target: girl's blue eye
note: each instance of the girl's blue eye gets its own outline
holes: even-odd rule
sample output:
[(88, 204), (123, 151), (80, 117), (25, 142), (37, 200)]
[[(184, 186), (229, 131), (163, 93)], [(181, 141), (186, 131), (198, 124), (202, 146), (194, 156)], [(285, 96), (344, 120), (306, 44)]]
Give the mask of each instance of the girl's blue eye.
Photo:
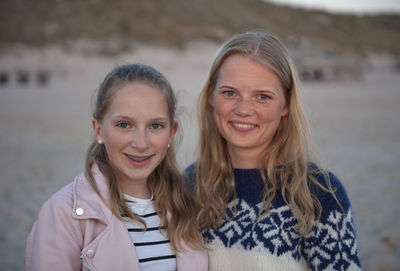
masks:
[(119, 127), (122, 128), (128, 128), (129, 127), (128, 123), (120, 123), (116, 125)]
[(163, 128), (163, 125), (162, 125), (158, 123), (154, 123), (156, 124), (152, 124), (151, 127), (153, 129), (157, 130)]

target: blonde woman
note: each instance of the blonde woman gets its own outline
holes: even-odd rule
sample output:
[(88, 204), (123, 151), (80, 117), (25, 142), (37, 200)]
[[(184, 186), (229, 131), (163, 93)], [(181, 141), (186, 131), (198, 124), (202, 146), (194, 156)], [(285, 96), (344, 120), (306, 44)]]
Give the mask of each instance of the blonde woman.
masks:
[(200, 270), (207, 270), (207, 255), (202, 246), (202, 241), (195, 219), (194, 202), (184, 189), (181, 175), (176, 167), (173, 143), (174, 136), (178, 127), (175, 118), (175, 96), (169, 83), (164, 76), (152, 67), (139, 64), (118, 66), (107, 75), (99, 88), (92, 121), (95, 139), (88, 150), (85, 173), (76, 177), (74, 181), (53, 195), (42, 207), (27, 241), (26, 270)]
[(271, 34), (259, 32), (238, 34), (222, 45), (213, 61), (209, 75), (199, 100), (200, 150), (198, 161), (186, 169), (187, 179), (194, 190), (197, 203), (200, 208), (197, 218), (209, 251), (209, 270), (359, 270), (360, 266), (355, 229), (350, 203), (343, 186), (333, 174), (322, 169), (312, 160), (309, 128), (301, 104), (295, 67), (288, 53), (278, 38)]

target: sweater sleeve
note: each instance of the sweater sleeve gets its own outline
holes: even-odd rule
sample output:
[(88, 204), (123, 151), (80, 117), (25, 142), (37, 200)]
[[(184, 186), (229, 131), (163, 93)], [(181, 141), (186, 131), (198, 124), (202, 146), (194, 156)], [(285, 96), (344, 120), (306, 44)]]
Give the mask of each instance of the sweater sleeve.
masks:
[(312, 190), (319, 200), (322, 207), (322, 211), (320, 219), (313, 227), (311, 232), (304, 238), (302, 253), (308, 263), (311, 270), (361, 270), (354, 220), (350, 202), (344, 187), (334, 174), (328, 172), (326, 175), (321, 173), (317, 175), (317, 181), (325, 187), (328, 187), (326, 179), (328, 179), (335, 194), (336, 198), (330, 193), (324, 191), (316, 186), (312, 187)]
[(80, 226), (80, 221), (72, 219), (72, 198), (67, 195), (72, 192), (72, 185), (66, 187), (54, 195), (48, 200), (44, 204), (41, 209), (37, 220), (34, 224), (31, 232), (27, 239), (26, 254), (26, 271), (47, 270), (56, 270), (69, 271), (82, 269), (80, 261), (81, 245), (83, 241), (82, 232)]

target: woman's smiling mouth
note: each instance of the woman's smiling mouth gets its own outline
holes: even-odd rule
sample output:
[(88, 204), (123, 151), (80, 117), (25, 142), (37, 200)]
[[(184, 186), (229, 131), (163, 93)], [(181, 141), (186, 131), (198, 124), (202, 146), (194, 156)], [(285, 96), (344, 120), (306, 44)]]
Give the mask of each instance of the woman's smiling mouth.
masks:
[(230, 122), (230, 123), (236, 130), (243, 131), (247, 131), (251, 130), (256, 127), (258, 126), (254, 124), (249, 124), (234, 122)]

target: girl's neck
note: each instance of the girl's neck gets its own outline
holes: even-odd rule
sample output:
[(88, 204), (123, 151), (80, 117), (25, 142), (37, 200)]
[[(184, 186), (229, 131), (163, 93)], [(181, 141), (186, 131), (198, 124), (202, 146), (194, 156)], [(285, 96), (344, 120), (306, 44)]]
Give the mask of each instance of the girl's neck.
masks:
[(144, 199), (148, 199), (152, 197), (152, 192), (150, 188), (148, 187), (147, 182), (125, 181), (119, 182), (120, 185), (123, 193), (136, 198)]

